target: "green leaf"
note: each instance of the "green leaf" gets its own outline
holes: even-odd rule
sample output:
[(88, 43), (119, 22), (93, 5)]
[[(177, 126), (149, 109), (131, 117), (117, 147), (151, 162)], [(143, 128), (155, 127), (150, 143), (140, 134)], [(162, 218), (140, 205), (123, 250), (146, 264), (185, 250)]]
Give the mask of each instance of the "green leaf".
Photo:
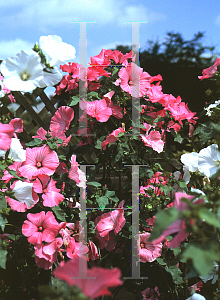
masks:
[(52, 150), (56, 149), (57, 145), (56, 142), (52, 142), (49, 140), (47, 140), (47, 144), (50, 148)]
[(112, 74), (112, 78), (114, 76), (119, 72), (119, 68), (118, 67), (114, 67), (113, 73)]
[(8, 165), (3, 161), (1, 161), (0, 164), (0, 170), (4, 171), (5, 169)]
[(7, 249), (6, 251), (3, 247), (3, 243), (0, 239), (0, 267), (4, 269), (6, 269), (6, 265), (7, 253)]
[(92, 181), (94, 182), (87, 182), (87, 185), (91, 185), (97, 187), (103, 186), (98, 182)]
[(214, 213), (205, 208), (201, 208), (198, 213), (200, 218), (203, 219), (205, 219), (205, 222), (215, 227), (220, 228), (220, 219), (218, 218), (217, 217)]
[(96, 199), (100, 208), (102, 209), (106, 208), (104, 207), (109, 203), (108, 198), (109, 197), (104, 196), (100, 196), (102, 197), (99, 197)]
[(109, 198), (107, 199), (113, 200), (111, 201), (118, 202), (119, 201), (118, 197), (115, 195), (115, 191), (111, 191), (107, 190), (105, 196)]
[(58, 139), (56, 142), (59, 144), (62, 144), (63, 142), (63, 140), (62, 139)]
[(35, 146), (41, 144), (42, 142), (40, 139), (34, 138), (34, 140), (28, 143), (26, 143), (26, 146)]
[(65, 160), (66, 158), (66, 156), (64, 155), (58, 155), (59, 160)]
[(72, 98), (71, 104), (70, 102), (69, 106), (73, 106), (79, 103), (80, 99), (78, 98), (80, 97), (74, 96)]
[(162, 234), (165, 229), (177, 219), (179, 214), (178, 210), (174, 207), (173, 207), (166, 209), (156, 214), (156, 219), (154, 225), (149, 241), (150, 242), (158, 238)]
[(180, 134), (177, 134), (175, 138), (174, 137), (174, 141), (175, 141), (181, 144), (183, 140), (183, 139)]
[(116, 137), (118, 138), (124, 135), (124, 132), (119, 132), (117, 136)]
[(182, 188), (186, 193), (188, 190), (187, 185), (185, 181), (184, 180), (180, 180), (178, 181), (180, 188)]
[(7, 223), (7, 219), (4, 215), (3, 217), (3, 214), (0, 214), (0, 225), (3, 232), (4, 232), (5, 224)]
[(212, 270), (213, 266), (213, 262), (219, 259), (220, 257), (218, 243), (210, 241), (208, 243), (202, 244), (194, 242), (189, 243), (186, 249), (182, 255), (181, 256), (181, 257), (189, 259), (191, 259), (196, 270), (199, 274), (201, 276), (207, 276), (208, 273)]
[(2, 209), (6, 209), (7, 207), (7, 203), (5, 197), (6, 196), (1, 195), (0, 198), (0, 211)]
[(20, 180), (22, 179), (17, 175), (17, 171), (12, 170), (8, 169), (8, 172), (13, 176)]
[(58, 220), (59, 219), (61, 221), (66, 222), (66, 218), (65, 217), (67, 216), (65, 212), (58, 206), (54, 206), (53, 208), (52, 206), (52, 209)]
[(102, 149), (101, 143), (103, 143), (99, 140), (97, 140), (97, 142), (95, 146), (96, 149)]
[(182, 273), (181, 271), (176, 265), (174, 266), (169, 266), (169, 268), (166, 264), (165, 270), (171, 274), (173, 279), (173, 282), (176, 284), (182, 284), (184, 282), (182, 276), (181, 277)]

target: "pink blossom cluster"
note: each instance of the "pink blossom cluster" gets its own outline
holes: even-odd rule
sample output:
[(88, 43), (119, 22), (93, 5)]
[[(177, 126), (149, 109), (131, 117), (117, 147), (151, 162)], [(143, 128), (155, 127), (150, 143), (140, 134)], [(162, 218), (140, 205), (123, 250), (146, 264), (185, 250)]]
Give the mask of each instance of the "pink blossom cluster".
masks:
[(162, 193), (163, 194), (164, 194), (158, 186), (159, 185), (161, 184), (165, 186), (166, 185), (168, 180), (167, 176), (161, 176), (162, 174), (162, 172), (155, 172), (157, 173), (153, 174), (152, 178), (149, 178), (146, 185), (140, 187), (140, 194), (142, 194), (146, 196), (146, 197), (150, 197), (150, 195), (146, 194), (145, 190), (146, 192), (149, 189), (153, 190), (154, 194), (158, 196)]

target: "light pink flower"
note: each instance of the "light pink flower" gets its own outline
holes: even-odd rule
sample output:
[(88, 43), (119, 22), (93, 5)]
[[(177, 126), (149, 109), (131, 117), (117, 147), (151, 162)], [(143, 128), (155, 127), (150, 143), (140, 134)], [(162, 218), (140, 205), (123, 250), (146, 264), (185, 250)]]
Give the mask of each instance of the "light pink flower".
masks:
[(109, 232), (114, 229), (114, 233), (117, 234), (123, 227), (125, 225), (124, 210), (123, 211), (124, 200), (119, 204), (120, 208), (110, 212), (102, 214), (102, 215), (97, 217), (94, 222), (95, 226), (96, 225), (95, 229), (96, 233), (102, 237), (105, 237), (106, 240), (109, 240)]
[(22, 227), (22, 233), (27, 237), (29, 242), (34, 245), (43, 243), (41, 242), (43, 241), (48, 242), (52, 242), (56, 236), (58, 232), (58, 223), (55, 218), (52, 212), (48, 211), (45, 215), (45, 211), (41, 211), (40, 213), (32, 214), (31, 213), (27, 214), (27, 216), (28, 220), (24, 221), (24, 223)]
[(75, 181), (77, 186), (85, 189), (86, 187), (86, 177), (85, 173), (81, 170), (79, 169), (79, 165), (76, 161), (76, 155), (72, 155), (71, 160), (71, 168), (70, 168), (68, 177), (74, 180)]
[(87, 275), (88, 279), (83, 279), (79, 278), (79, 260), (76, 258), (72, 259), (65, 263), (60, 263), (59, 267), (53, 271), (53, 275), (62, 280), (66, 281), (70, 286), (77, 285), (88, 298), (94, 299), (100, 296), (105, 295), (112, 295), (108, 290), (109, 287), (118, 286), (124, 284), (120, 279), (121, 273), (119, 269), (117, 268), (110, 269), (106, 269), (98, 267), (97, 268), (87, 269)]
[(159, 131), (152, 131), (148, 134), (149, 131), (152, 126), (150, 124), (146, 124), (145, 122), (146, 131), (146, 135), (140, 134), (140, 136), (145, 145), (146, 146), (150, 147), (156, 151), (156, 152), (161, 153), (163, 150), (164, 145), (164, 141), (161, 139), (161, 135)]
[(49, 176), (53, 174), (58, 166), (59, 164), (59, 160), (57, 155), (55, 151), (51, 151), (49, 147), (47, 146), (43, 146), (41, 147), (27, 148), (26, 151), (26, 160), (23, 164), (23, 166), (19, 168), (21, 175), (29, 179), (32, 179), (37, 176), (40, 175), (44, 174)]
[(139, 234), (137, 236), (137, 249), (140, 262), (153, 262), (157, 258), (161, 256), (162, 252), (162, 243), (147, 242), (150, 236), (150, 233), (146, 232), (147, 233)]
[(79, 105), (82, 110), (86, 110), (87, 114), (94, 118), (99, 122), (104, 122), (108, 121), (109, 117), (112, 115), (112, 111), (110, 107), (108, 107), (105, 99), (92, 101), (93, 102), (88, 102), (84, 99), (82, 99)]
[(120, 86), (122, 89), (130, 94), (134, 97), (138, 98), (144, 96), (146, 93), (148, 88), (150, 88), (150, 81), (151, 77), (147, 72), (143, 72), (143, 69), (139, 67), (134, 63), (130, 63), (132, 64), (128, 64), (125, 68), (121, 68), (121, 69), (118, 74), (119, 78), (121, 79)]
[(14, 129), (12, 125), (10, 124), (4, 124), (0, 123), (0, 150), (2, 150), (6, 151), (10, 148), (11, 142), (11, 138), (12, 138), (14, 133)]
[(110, 143), (113, 143), (117, 141), (117, 137), (120, 132), (125, 132), (125, 130), (121, 127), (118, 128), (111, 133), (101, 144), (101, 145), (103, 148), (103, 150), (106, 150), (106, 146)]
[[(42, 194), (43, 201), (43, 205), (47, 207), (53, 207), (59, 205), (59, 203), (63, 201), (64, 200), (64, 196), (60, 193), (60, 189), (57, 189), (56, 186), (56, 181), (53, 180), (53, 179), (46, 175), (39, 175), (36, 179), (33, 184), (33, 189), (34, 187), (35, 192)], [(50, 182), (48, 184), (48, 182), (50, 178)]]
[(50, 128), (51, 131), (59, 131), (64, 132), (69, 129), (69, 126), (74, 116), (74, 110), (71, 108), (67, 106), (60, 106), (54, 115), (51, 119)]

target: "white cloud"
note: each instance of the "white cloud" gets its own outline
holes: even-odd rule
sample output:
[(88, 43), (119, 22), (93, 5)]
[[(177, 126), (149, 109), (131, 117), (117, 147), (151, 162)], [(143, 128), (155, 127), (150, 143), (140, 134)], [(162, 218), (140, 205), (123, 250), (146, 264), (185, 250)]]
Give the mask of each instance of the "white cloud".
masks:
[(14, 40), (4, 41), (0, 41), (0, 59), (4, 60), (6, 58), (15, 56), (16, 54), (22, 50), (26, 50), (29, 51), (33, 48), (34, 44), (31, 43), (21, 39), (16, 39)]
[[(50, 0), (26, 1), (22, 0), (19, 4), (19, 9), (15, 10), (11, 9), (6, 13), (1, 16), (0, 21), (2, 25), (6, 22), (10, 26), (37, 26), (42, 29), (48, 26), (54, 28), (69, 24), (73, 21), (95, 21), (100, 24), (108, 24), (112, 23), (120, 25), (125, 21), (144, 21), (153, 22), (163, 20), (167, 17), (163, 14), (151, 11), (145, 6), (141, 4), (133, 5), (129, 5), (126, 0), (113, 0), (109, 1), (101, 0), (96, 0), (94, 6), (94, 1), (88, 0), (75, 1), (71, 0), (62, 0), (62, 4), (59, 0)], [(17, 5), (15, 0), (7, 0), (4, 5), (5, 8), (10, 8)]]

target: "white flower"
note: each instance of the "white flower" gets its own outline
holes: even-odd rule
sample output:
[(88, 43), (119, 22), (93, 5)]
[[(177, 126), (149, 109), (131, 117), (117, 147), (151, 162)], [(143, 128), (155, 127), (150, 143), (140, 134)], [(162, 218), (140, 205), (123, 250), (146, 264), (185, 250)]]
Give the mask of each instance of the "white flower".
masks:
[(44, 70), (44, 75), (43, 79), (39, 82), (39, 87), (43, 88), (47, 86), (53, 86), (62, 80), (62, 75), (57, 68), (58, 67), (53, 67), (53, 69), (51, 69), (46, 72)]
[(212, 112), (213, 112), (212, 109), (216, 107), (220, 104), (220, 100), (216, 100), (214, 104), (210, 104), (208, 107), (204, 108), (207, 112), (206, 113), (207, 116), (211, 116)]
[(188, 298), (185, 300), (205, 300), (207, 299), (203, 296), (199, 294), (195, 293)]
[(5, 156), (6, 151), (0, 149), (0, 158), (1, 156), (4, 160)]
[(12, 138), (10, 148), (9, 155), (8, 157), (18, 162), (22, 162), (26, 160), (26, 150), (24, 150), (18, 138)]
[(28, 207), (29, 209), (34, 203), (34, 201), (32, 195), (32, 189), (33, 183), (22, 182), (20, 180), (15, 183), (15, 186), (13, 190), (14, 192), (14, 194), (17, 200), (21, 202), (26, 204)]
[(199, 171), (207, 177), (209, 178), (213, 175), (218, 171), (220, 170), (220, 153), (218, 149), (218, 145), (217, 144), (213, 144), (203, 149), (199, 152), (198, 167)]
[(70, 60), (75, 58), (75, 53), (76, 53), (75, 49), (72, 45), (62, 42), (62, 38), (56, 35), (49, 35), (47, 36), (41, 36), (39, 40), (39, 45), (43, 52), (46, 57), (47, 61), (50, 65), (51, 66), (53, 66), (64, 63), (66, 60)]
[(189, 172), (194, 172), (198, 171), (198, 158), (199, 154), (195, 152), (190, 152), (192, 153), (186, 153), (181, 156), (181, 162), (184, 164), (183, 169), (184, 173), (183, 178), (184, 181), (188, 184), (191, 177), (191, 176)]
[(0, 66), (2, 75), (3, 74), (4, 78), (3, 84), (10, 90), (15, 91), (30, 92), (34, 90), (38, 86), (40, 81), (44, 78), (43, 66), (40, 62), (40, 57), (36, 52), (32, 51), (29, 53), (23, 50), (19, 53), (15, 55), (17, 56), (10, 58), (5, 59)]

